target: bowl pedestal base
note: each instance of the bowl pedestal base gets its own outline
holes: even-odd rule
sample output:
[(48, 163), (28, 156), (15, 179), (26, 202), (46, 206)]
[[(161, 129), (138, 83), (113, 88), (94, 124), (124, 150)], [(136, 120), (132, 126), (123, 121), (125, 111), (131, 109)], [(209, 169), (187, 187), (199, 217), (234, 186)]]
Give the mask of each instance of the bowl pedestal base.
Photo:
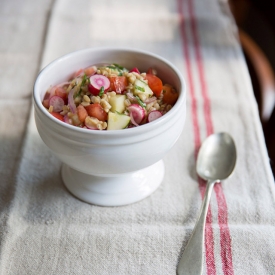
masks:
[(163, 161), (161, 160), (156, 163), (146, 168), (131, 173), (108, 175), (91, 175), (80, 172), (63, 163), (61, 171), (63, 181), (68, 190), (76, 197), (81, 200), (88, 203), (103, 206), (120, 206), (134, 203), (143, 199), (152, 194), (159, 186), (163, 180), (165, 169)]

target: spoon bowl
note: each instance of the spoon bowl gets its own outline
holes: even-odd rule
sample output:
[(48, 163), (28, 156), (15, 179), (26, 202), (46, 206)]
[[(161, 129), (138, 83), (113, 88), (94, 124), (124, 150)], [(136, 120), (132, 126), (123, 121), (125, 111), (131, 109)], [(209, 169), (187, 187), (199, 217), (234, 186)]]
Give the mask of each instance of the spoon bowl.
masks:
[(232, 173), (236, 165), (237, 153), (234, 141), (230, 135), (226, 133), (218, 133), (210, 136), (205, 140), (200, 149), (198, 156), (197, 165), (196, 167), (198, 175), (202, 178), (207, 181), (206, 189), (199, 216), (194, 229), (181, 258), (177, 270), (177, 275), (201, 275), (203, 271), (204, 254), (204, 240), (205, 222), (212, 191), (215, 183), (228, 178)]
[(206, 180), (212, 180), (221, 181), (229, 177), (232, 173), (235, 167), (237, 156), (236, 148), (234, 141), (229, 134), (225, 133), (218, 133), (208, 137), (204, 142), (201, 147), (198, 156), (197, 164), (196, 168), (198, 175), (202, 178)]

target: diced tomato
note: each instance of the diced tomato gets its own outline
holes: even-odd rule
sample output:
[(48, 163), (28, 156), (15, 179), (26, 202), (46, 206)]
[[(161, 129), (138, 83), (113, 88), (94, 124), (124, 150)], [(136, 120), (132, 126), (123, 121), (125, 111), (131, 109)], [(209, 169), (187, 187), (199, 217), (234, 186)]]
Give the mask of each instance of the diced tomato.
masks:
[(77, 107), (77, 114), (80, 121), (81, 122), (83, 123), (85, 120), (85, 119), (88, 115), (87, 111), (84, 106), (80, 105)]
[(93, 103), (95, 104), (91, 104), (85, 108), (89, 116), (94, 117), (101, 121), (106, 121), (108, 116), (108, 114), (107, 114), (99, 103)]
[(116, 77), (109, 77), (110, 82), (110, 86), (109, 91), (114, 91), (119, 94), (126, 90), (126, 88), (128, 85), (128, 81), (126, 77), (124, 76), (118, 76)]
[(176, 100), (177, 102), (178, 97), (178, 93), (171, 85), (165, 84), (163, 87), (163, 102), (171, 105), (175, 104)]
[(90, 67), (89, 67), (84, 70), (84, 73), (89, 77), (95, 74), (96, 72), (96, 67), (94, 66)]
[(79, 70), (75, 72), (72, 76), (72, 79), (76, 77), (82, 73), (83, 71), (83, 69), (79, 69)]
[(64, 122), (64, 118), (60, 113), (54, 112), (49, 113), (55, 117), (55, 118), (59, 119), (59, 120)]
[(156, 71), (152, 68), (149, 68), (147, 72), (145, 73), (147, 74), (156, 75)]
[(67, 100), (68, 96), (67, 92), (64, 88), (60, 87), (57, 87), (55, 91), (55, 95), (61, 97), (64, 101), (65, 103)]
[(137, 67), (135, 67), (131, 70), (129, 71), (131, 72), (135, 72), (139, 74), (140, 74), (140, 72)]
[(48, 109), (50, 107), (49, 104), (49, 99), (50, 93), (48, 92), (47, 91), (42, 102), (43, 106)]
[(155, 96), (159, 97), (161, 94), (163, 87), (163, 85), (161, 79), (156, 76), (152, 74), (146, 74), (146, 75), (145, 79), (148, 80), (148, 84), (151, 89), (155, 95)]

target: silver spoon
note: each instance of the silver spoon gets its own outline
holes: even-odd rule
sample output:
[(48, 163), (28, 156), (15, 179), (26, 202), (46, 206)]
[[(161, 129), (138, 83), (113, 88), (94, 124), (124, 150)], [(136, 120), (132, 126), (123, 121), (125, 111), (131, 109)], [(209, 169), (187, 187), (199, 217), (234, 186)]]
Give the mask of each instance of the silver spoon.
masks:
[(233, 171), (236, 163), (237, 155), (235, 144), (231, 136), (226, 133), (218, 133), (210, 136), (204, 141), (199, 151), (196, 168), (198, 175), (207, 181), (207, 183), (204, 200), (203, 200), (198, 220), (181, 258), (177, 268), (177, 275), (201, 275), (203, 271), (204, 254), (204, 240), (205, 222), (209, 204), (212, 191), (215, 184), (229, 177)]

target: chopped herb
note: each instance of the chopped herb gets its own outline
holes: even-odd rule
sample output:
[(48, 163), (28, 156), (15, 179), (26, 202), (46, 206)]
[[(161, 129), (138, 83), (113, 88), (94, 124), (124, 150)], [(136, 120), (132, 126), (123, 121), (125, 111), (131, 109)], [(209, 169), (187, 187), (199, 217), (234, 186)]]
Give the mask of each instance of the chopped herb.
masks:
[(125, 71), (123, 70), (127, 70), (125, 68), (118, 64), (114, 64), (116, 63), (112, 64), (119, 69)]
[(100, 89), (99, 96), (101, 97), (104, 93), (104, 89), (103, 85)]
[(114, 70), (117, 70), (117, 67), (113, 66), (108, 66), (106, 67)]
[(145, 85), (149, 85), (147, 83), (141, 80), (140, 81), (143, 82)]
[(113, 65), (107, 66), (109, 68), (113, 70), (119, 71), (118, 72), (118, 76), (123, 76), (123, 71), (128, 71), (126, 69), (119, 65), (115, 64), (114, 63), (114, 67)]
[(80, 88), (79, 92), (74, 94), (73, 97), (74, 99), (81, 95), (82, 89)]
[(145, 89), (142, 87), (135, 85), (135, 89), (139, 90), (140, 91), (145, 92)]
[(144, 108), (146, 107), (146, 104), (137, 96), (135, 96), (137, 100), (139, 105)]
[(82, 79), (81, 87), (85, 85), (88, 78), (86, 74), (85, 73)]

